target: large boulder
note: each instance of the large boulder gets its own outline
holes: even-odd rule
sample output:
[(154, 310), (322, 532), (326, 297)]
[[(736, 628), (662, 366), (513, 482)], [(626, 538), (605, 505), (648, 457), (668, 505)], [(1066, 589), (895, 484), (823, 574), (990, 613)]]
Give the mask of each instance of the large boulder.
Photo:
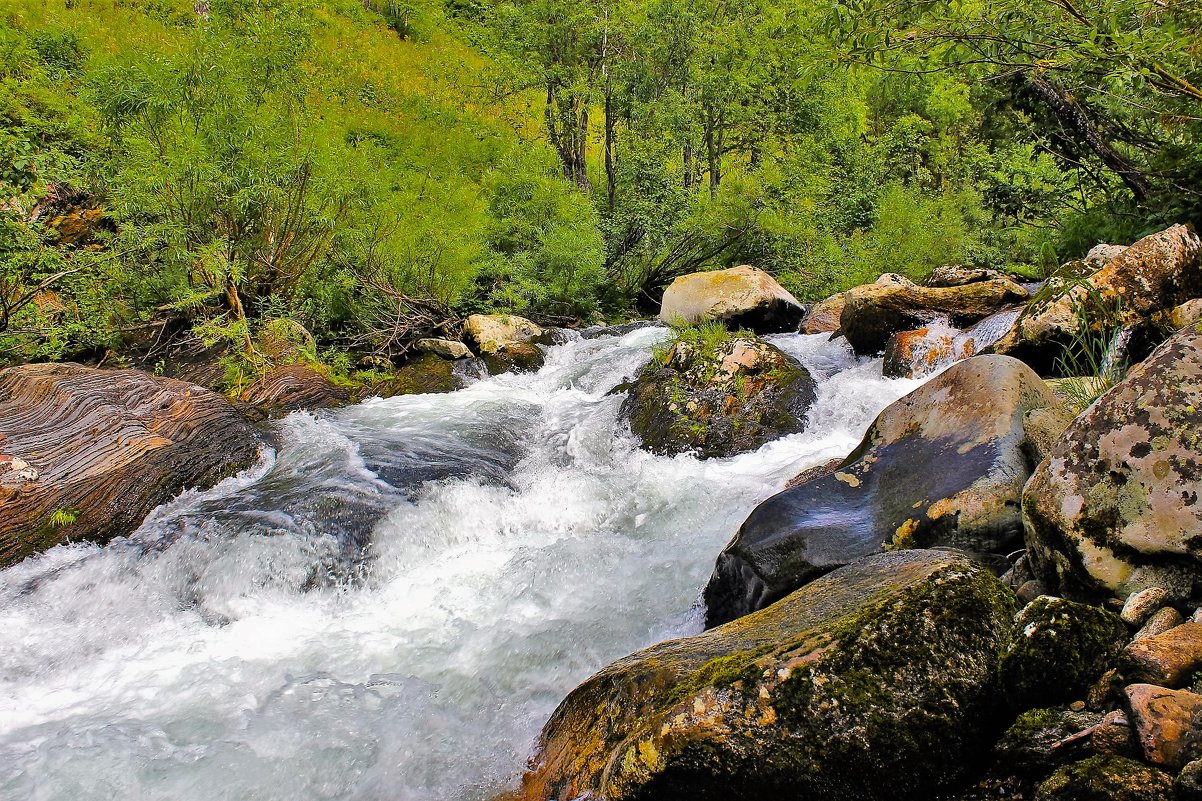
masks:
[(189, 383), (130, 370), (98, 370), (74, 364), (35, 364), (0, 370), (0, 567), (68, 540), (101, 542), (132, 532), (152, 509), (191, 487), (206, 487), (253, 462), (258, 454), (259, 436), (227, 400), (211, 391)]
[(1100, 267), (1087, 272), (1083, 278), (1048, 285), (1015, 322), (1009, 331), (992, 346), (993, 352), (1012, 355), (1026, 361), (1043, 374), (1053, 372), (1057, 359), (1091, 315), (1098, 318), (1098, 325), (1105, 324), (1133, 330), (1137, 357), (1141, 355), (1139, 342), (1155, 338), (1156, 330), (1169, 325), (1169, 312), (1186, 301), (1202, 295), (1202, 241), (1190, 226), (1177, 225), (1144, 238), (1113, 256)]
[(936, 288), (954, 287), (991, 280), (1008, 280), (1007, 276), (995, 270), (979, 267), (971, 267), (960, 265), (944, 265), (934, 269), (924, 282), (926, 286)]
[(1199, 548), (1199, 533), (1202, 529), (1202, 459), (1197, 436), (1202, 426), (1202, 325), (1196, 324), (1177, 333), (1076, 419), (1032, 476), (1024, 492), (1023, 505), (1031, 563), (1046, 586), (1060, 594), (1089, 600), (1114, 595), (1122, 597), (1151, 586), (1164, 587), (1181, 603), (1202, 599), (1202, 552)]
[(997, 655), (1009, 626), (1013, 597), (990, 573), (952, 552), (916, 551), (879, 555), (851, 565), (805, 587), (774, 606), (699, 636), (659, 644), (614, 663), (574, 690), (549, 719), (519, 796), (530, 801), (582, 799), (721, 799), (820, 798), (826, 801), (926, 798), (962, 777), (1004, 722), (994, 719)]
[(1023, 533), (1019, 502), (1023, 485), (1036, 461), (1025, 423), (1031, 415), (1059, 403), (1034, 372), (1017, 360), (992, 355), (962, 361), (881, 412), (858, 447), (838, 468), (770, 498), (755, 509), (720, 556), (705, 592), (708, 625), (719, 624), (766, 606), (826, 572), (882, 549), (942, 546), (1005, 554), (1021, 546)]
[(659, 318), (670, 325), (694, 325), (711, 321), (722, 322), (733, 330), (744, 328), (763, 334), (796, 331), (804, 313), (802, 305), (769, 274), (751, 266), (744, 265), (728, 269), (694, 273), (679, 277), (664, 291)]
[(1100, 755), (1060, 768), (1038, 787), (1033, 801), (1173, 801), (1173, 789), (1172, 778), (1164, 772), (1124, 757)]
[(468, 317), (465, 323), (465, 332), (476, 347), (477, 352), (483, 354), (495, 353), (506, 346), (530, 343), (543, 334), (543, 329), (528, 319), (516, 315), (494, 314), (476, 314)]
[(887, 274), (875, 283), (859, 286), (846, 292), (840, 330), (858, 354), (876, 354), (882, 351), (893, 333), (921, 328), (934, 319), (944, 319), (957, 328), (963, 328), (987, 317), (1006, 306), (1028, 298), (1028, 293), (1023, 287), (1007, 279), (986, 280), (953, 287), (922, 287), (900, 276)]
[(1202, 758), (1202, 695), (1183, 690), (1177, 691), (1146, 684), (1132, 684), (1125, 689), (1125, 700), (1145, 759), (1150, 763), (1178, 771), (1193, 760)]
[(645, 448), (659, 454), (694, 452), (701, 458), (724, 457), (760, 448), (766, 442), (804, 429), (807, 411), (815, 398), (815, 381), (799, 362), (768, 343), (747, 336), (729, 335), (716, 340), (686, 332), (664, 353), (657, 353), (634, 381), (620, 412)]

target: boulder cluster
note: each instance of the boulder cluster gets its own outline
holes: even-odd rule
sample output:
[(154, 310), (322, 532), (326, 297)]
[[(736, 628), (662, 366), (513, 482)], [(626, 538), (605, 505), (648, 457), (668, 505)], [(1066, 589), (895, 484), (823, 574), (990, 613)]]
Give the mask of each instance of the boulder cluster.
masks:
[[(671, 323), (743, 325), (709, 354), (674, 345), (638, 376), (624, 407), (635, 431), (652, 450), (706, 452), (707, 415), (735, 376), (720, 369), (735, 349), (756, 348), (755, 332), (789, 329), (844, 337), (859, 354), (886, 353), (892, 375), (939, 374), (882, 412), (846, 459), (807, 471), (755, 509), (720, 555), (705, 591), (706, 632), (657, 645), (613, 663), (571, 693), (547, 722), (516, 797), (532, 801), (580, 799), (1029, 799), (1049, 801), (1202, 801), (1202, 357), (1202, 242), (1188, 227), (1176, 226), (1126, 247), (1101, 246), (1042, 286), (1025, 286), (992, 271), (953, 267), (937, 270), (924, 287), (892, 274), (802, 310), (796, 326), (780, 309), (787, 300), (756, 271), (677, 281), (688, 300), (664, 295)], [(1111, 311), (1131, 368), (1124, 376), (1084, 376), (1098, 395), (1081, 409), (1065, 401), (1062, 353), (1090, 331), (1098, 308)], [(665, 448), (662, 433), (673, 425), (696, 430)], [(705, 287), (739, 286), (735, 297), (704, 299)]]

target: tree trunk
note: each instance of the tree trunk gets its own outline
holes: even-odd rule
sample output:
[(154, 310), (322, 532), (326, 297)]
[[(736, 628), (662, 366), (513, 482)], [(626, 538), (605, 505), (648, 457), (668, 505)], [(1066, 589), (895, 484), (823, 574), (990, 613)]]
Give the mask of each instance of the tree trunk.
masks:
[(1132, 162), (1107, 141), (1085, 111), (1069, 93), (1057, 87), (1039, 74), (1033, 72), (1027, 75), (1028, 84), (1066, 130), (1070, 131), (1092, 151), (1096, 154), (1105, 165), (1120, 177), (1139, 203), (1146, 201), (1152, 190), (1146, 178)]

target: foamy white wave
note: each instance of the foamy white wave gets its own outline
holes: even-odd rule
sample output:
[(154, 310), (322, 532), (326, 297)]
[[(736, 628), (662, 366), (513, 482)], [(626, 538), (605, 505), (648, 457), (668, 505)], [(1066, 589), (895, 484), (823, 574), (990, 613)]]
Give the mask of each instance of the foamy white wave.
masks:
[(472, 799), (492, 796), (516, 777), (544, 720), (570, 688), (610, 661), (652, 643), (700, 629), (696, 601), (718, 553), (751, 509), (800, 470), (848, 453), (878, 410), (921, 382), (882, 379), (879, 360), (856, 359), (842, 342), (793, 334), (772, 339), (811, 368), (820, 385), (807, 430), (731, 459), (662, 458), (640, 451), (617, 418), (622, 398), (606, 393), (639, 370), (668, 331), (644, 328), (621, 337), (578, 340), (552, 349), (541, 372), (484, 379), (456, 393), (375, 400), (333, 413), (292, 415), (280, 424), (280, 451), (207, 492), (188, 493), (153, 513), (137, 534), (104, 547), (63, 546), (0, 573), (0, 799)]

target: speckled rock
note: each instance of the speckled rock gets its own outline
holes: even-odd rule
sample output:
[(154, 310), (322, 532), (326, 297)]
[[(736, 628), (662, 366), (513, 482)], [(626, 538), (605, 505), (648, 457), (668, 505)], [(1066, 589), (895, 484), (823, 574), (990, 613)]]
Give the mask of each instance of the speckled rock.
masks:
[[(1031, 303), (1006, 334), (993, 345), (993, 351), (1021, 358), (1043, 374), (1050, 373), (1065, 344), (1082, 323), (1075, 307), (1100, 301), (1109, 304), (1121, 298), (1120, 325), (1135, 327), (1159, 323), (1176, 306), (1191, 298), (1202, 296), (1202, 241), (1189, 226), (1176, 225), (1164, 231), (1146, 237), (1088, 274), (1084, 281), (1069, 283), (1055, 293), (1050, 282), (1046, 296)], [(1090, 292), (1096, 293), (1096, 299), (1090, 299)]]
[(1001, 680), (1005, 695), (1013, 708), (1020, 710), (1079, 699), (1122, 651), (1127, 637), (1127, 628), (1119, 617), (1102, 609), (1050, 596), (1041, 596), (1025, 607), (1016, 618), (1011, 638), (1001, 656)]
[(1173, 329), (1178, 330), (1188, 325), (1199, 322), (1202, 318), (1202, 298), (1196, 298), (1185, 302), (1172, 310), (1169, 314), (1169, 324)]
[(1196, 671), (1202, 669), (1202, 623), (1189, 622), (1174, 628), (1162, 634), (1131, 642), (1124, 652), (1129, 665), (1126, 673), (1130, 679), (1173, 688), (1185, 686)]
[(1083, 761), (1062, 767), (1040, 785), (1035, 795), (1035, 801), (1173, 801), (1172, 779), (1164, 772), (1124, 757), (1104, 755), (1092, 757)]
[(1025, 289), (1009, 280), (992, 280), (955, 287), (939, 288), (921, 287), (896, 275), (887, 279), (854, 288), (845, 293), (845, 305), (841, 315), (840, 331), (858, 354), (876, 354), (882, 351), (893, 333), (921, 328), (935, 318), (945, 318), (953, 326), (961, 328), (981, 320), (1007, 305), (1026, 300), (1029, 296)]
[(844, 294), (840, 293), (812, 304), (805, 314), (799, 326), (799, 331), (804, 334), (832, 333), (838, 330), (840, 323), (840, 318), (845, 302)]
[(1104, 266), (1109, 262), (1128, 250), (1129, 246), (1101, 243), (1090, 249), (1082, 260), (1085, 264), (1096, 269)]
[(807, 411), (815, 398), (815, 381), (799, 362), (768, 343), (745, 336), (731, 335), (721, 343), (691, 342), (683, 339), (673, 344), (665, 353), (655, 355), (634, 382), (620, 412), (647, 450), (665, 455), (692, 451), (702, 458), (723, 457), (757, 449), (770, 440), (804, 429)]
[(1047, 586), (1062, 595), (1081, 598), (1122, 597), (1154, 585), (1167, 589), (1180, 607), (1202, 597), (1202, 561), (1198, 533), (1202, 528), (1202, 458), (1198, 439), (1202, 429), (1202, 323), (1180, 331), (1076, 419), (1030, 479), (1023, 496), (1026, 539), (1034, 570)]
[(1126, 688), (1126, 704), (1146, 761), (1176, 771), (1184, 767), (1188, 762), (1202, 757), (1202, 696), (1188, 691), (1177, 691), (1146, 684), (1134, 684)]
[(516, 315), (494, 314), (478, 314), (469, 316), (465, 322), (465, 333), (476, 346), (477, 353), (485, 354), (494, 353), (506, 345), (529, 343), (543, 334), (543, 329), (528, 319)]
[(133, 532), (151, 510), (191, 487), (206, 488), (255, 461), (261, 439), (226, 399), (200, 386), (131, 370), (99, 370), (75, 364), (33, 364), (0, 370), (0, 567), (68, 540), (101, 542)]
[(664, 292), (659, 319), (672, 325), (695, 325), (709, 321), (722, 322), (733, 330), (745, 328), (761, 334), (796, 331), (804, 313), (802, 305), (767, 272), (747, 265), (727, 269), (693, 273), (676, 278)]
[(1156, 611), (1137, 632), (1133, 639), (1140, 640), (1159, 635), (1185, 622), (1183, 616), (1175, 609), (1171, 607), (1164, 607)]
[(1099, 713), (1075, 711), (1057, 708), (1040, 708), (1023, 712), (994, 747), (995, 762), (1005, 771), (1023, 774), (1041, 774), (1041, 778), (1056, 767), (1073, 759), (1073, 751), (1057, 746), (1062, 742), (1101, 723), (1104, 716)]
[(874, 556), (827, 576), (769, 608), (702, 635), (657, 645), (614, 663), (573, 691), (548, 721), (519, 797), (533, 801), (580, 799), (712, 799), (821, 798), (825, 801), (926, 798), (958, 780), (1001, 728), (995, 707), (996, 656), (1009, 624), (1012, 597), (989, 572), (950, 552), (915, 551)]
[(1202, 758), (1191, 762), (1184, 767), (1174, 782), (1174, 790), (1176, 794), (1176, 801), (1202, 801)]
[(1132, 594), (1126, 599), (1120, 615), (1126, 624), (1139, 627), (1171, 598), (1170, 593), (1162, 587), (1150, 587)]
[(1034, 464), (1024, 424), (1030, 410), (1058, 402), (1035, 373), (1017, 360), (989, 355), (962, 361), (887, 408), (876, 419), (858, 448), (835, 470), (817, 474), (812, 480), (773, 496), (756, 508), (720, 556), (704, 593), (708, 625), (717, 625), (763, 607), (828, 571), (888, 547), (897, 549), (945, 545), (980, 552), (1009, 553), (1022, 545), (1022, 525), (1018, 503), (1023, 485)]

